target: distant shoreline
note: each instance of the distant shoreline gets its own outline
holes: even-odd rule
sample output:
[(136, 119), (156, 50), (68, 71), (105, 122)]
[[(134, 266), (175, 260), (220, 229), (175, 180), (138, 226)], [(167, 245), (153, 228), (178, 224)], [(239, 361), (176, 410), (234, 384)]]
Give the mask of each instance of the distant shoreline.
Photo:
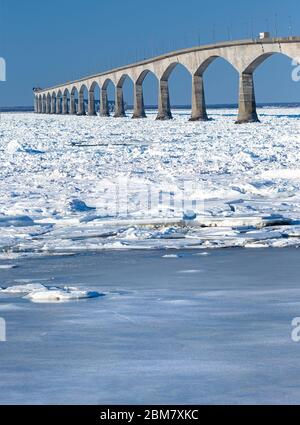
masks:
[[(257, 108), (266, 108), (268, 107), (279, 108), (283, 107), (288, 108), (300, 107), (300, 102), (282, 103), (257, 103)], [(34, 112), (34, 106), (12, 106), (10, 107), (0, 107), (0, 112), (4, 113), (7, 112)], [(211, 104), (207, 105), (207, 109), (237, 109), (239, 105), (235, 104)], [(192, 106), (188, 105), (175, 105), (171, 108), (176, 110), (183, 109), (190, 110)], [(146, 105), (144, 109), (152, 110), (156, 110), (158, 107), (154, 105)], [(131, 110), (134, 106), (128, 104), (127, 109)]]

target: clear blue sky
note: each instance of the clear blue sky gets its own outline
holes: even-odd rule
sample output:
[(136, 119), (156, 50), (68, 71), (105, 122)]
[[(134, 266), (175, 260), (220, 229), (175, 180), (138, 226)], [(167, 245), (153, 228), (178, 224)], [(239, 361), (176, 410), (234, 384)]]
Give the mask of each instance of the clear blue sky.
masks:
[[(219, 40), (249, 38), (252, 32), (256, 35), (260, 30), (268, 30), (283, 36), (291, 34), (300, 35), (300, 11), (299, 0), (254, 0), (250, 2), (233, 0), (151, 0), (147, 1), (137, 0), (53, 0), (49, 1), (33, 0), (0, 0), (0, 53), (7, 61), (7, 83), (0, 83), (0, 106), (27, 105), (32, 104), (32, 87), (39, 85), (44, 87), (87, 75), (177, 48), (187, 47)], [(291, 61), (287, 58), (275, 55), (259, 68), (256, 73), (256, 91), (258, 101), (274, 102), (279, 101), (300, 101), (300, 83), (294, 83), (291, 79)], [(237, 101), (237, 75), (229, 65), (218, 59), (208, 70), (206, 77), (206, 91), (208, 103), (228, 103)], [(170, 83), (172, 103), (181, 104), (190, 102), (190, 76), (178, 66), (171, 77)], [(157, 101), (156, 83), (153, 77), (145, 81), (145, 103), (154, 105)], [(127, 102), (131, 102), (132, 97), (130, 84), (126, 82), (125, 93)]]

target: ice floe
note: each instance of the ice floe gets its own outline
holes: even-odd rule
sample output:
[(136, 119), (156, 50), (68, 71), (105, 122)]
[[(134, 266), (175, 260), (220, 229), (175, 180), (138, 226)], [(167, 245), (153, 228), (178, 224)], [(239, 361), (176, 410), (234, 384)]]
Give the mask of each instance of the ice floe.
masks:
[(18, 266), (11, 264), (0, 264), (0, 270), (10, 270), (15, 268)]
[(41, 284), (35, 283), (30, 283), (32, 284), (16, 285), (5, 288), (0, 288), (0, 294), (10, 294), (19, 295), (33, 302), (40, 303), (63, 302), (82, 299), (95, 298), (100, 297), (105, 295), (95, 291), (89, 291), (79, 290), (78, 288), (70, 287), (65, 287), (61, 288), (52, 286), (46, 286)]

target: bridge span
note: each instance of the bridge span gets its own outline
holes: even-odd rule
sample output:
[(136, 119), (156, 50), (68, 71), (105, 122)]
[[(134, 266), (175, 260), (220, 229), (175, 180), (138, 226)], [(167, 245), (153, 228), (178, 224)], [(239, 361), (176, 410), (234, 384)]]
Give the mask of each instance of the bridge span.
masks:
[[(205, 99), (203, 77), (206, 70), (213, 61), (218, 58), (223, 58), (233, 66), (239, 74), (239, 109), (237, 123), (259, 122), (256, 106), (253, 73), (266, 59), (275, 54), (283, 54), (300, 63), (300, 37), (289, 37), (285, 38), (278, 38), (254, 39), (226, 42), (175, 51), (156, 57), (77, 80), (45, 89), (34, 89), (35, 113), (85, 115), (84, 90), (88, 91), (88, 102), (87, 115), (96, 115), (95, 100), (95, 89), (98, 85), (100, 89), (100, 116), (109, 116), (107, 88), (110, 81), (115, 85), (115, 108), (114, 117), (125, 117), (123, 94), (123, 87), (124, 81), (128, 76), (134, 83), (134, 109), (133, 118), (146, 118), (143, 94), (143, 82), (147, 74), (151, 71), (157, 78), (159, 83), (157, 120), (166, 120), (172, 118), (170, 103), (168, 80), (176, 65), (181, 64), (189, 71), (192, 77), (192, 97), (191, 101), (192, 109), (190, 121), (203, 121), (208, 120)], [(76, 102), (76, 90), (78, 94), (78, 102)]]

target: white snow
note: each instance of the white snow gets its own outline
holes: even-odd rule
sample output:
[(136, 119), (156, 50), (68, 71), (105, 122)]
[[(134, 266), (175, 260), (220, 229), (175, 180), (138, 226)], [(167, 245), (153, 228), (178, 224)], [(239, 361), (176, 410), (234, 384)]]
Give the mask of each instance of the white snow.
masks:
[[(188, 122), (189, 111), (174, 112), (174, 120), (167, 122), (157, 122), (152, 112), (146, 120), (140, 120), (124, 119), (6, 113), (2, 115), (0, 155), (0, 258), (10, 258), (14, 255), (57, 254), (107, 249), (200, 248), (270, 246), (277, 247), (300, 245), (300, 168), (300, 108), (264, 108), (261, 124), (235, 126), (231, 110), (210, 111), (213, 120), (209, 122)], [(194, 183), (184, 192), (187, 205), (183, 206), (180, 198), (185, 181)]]

